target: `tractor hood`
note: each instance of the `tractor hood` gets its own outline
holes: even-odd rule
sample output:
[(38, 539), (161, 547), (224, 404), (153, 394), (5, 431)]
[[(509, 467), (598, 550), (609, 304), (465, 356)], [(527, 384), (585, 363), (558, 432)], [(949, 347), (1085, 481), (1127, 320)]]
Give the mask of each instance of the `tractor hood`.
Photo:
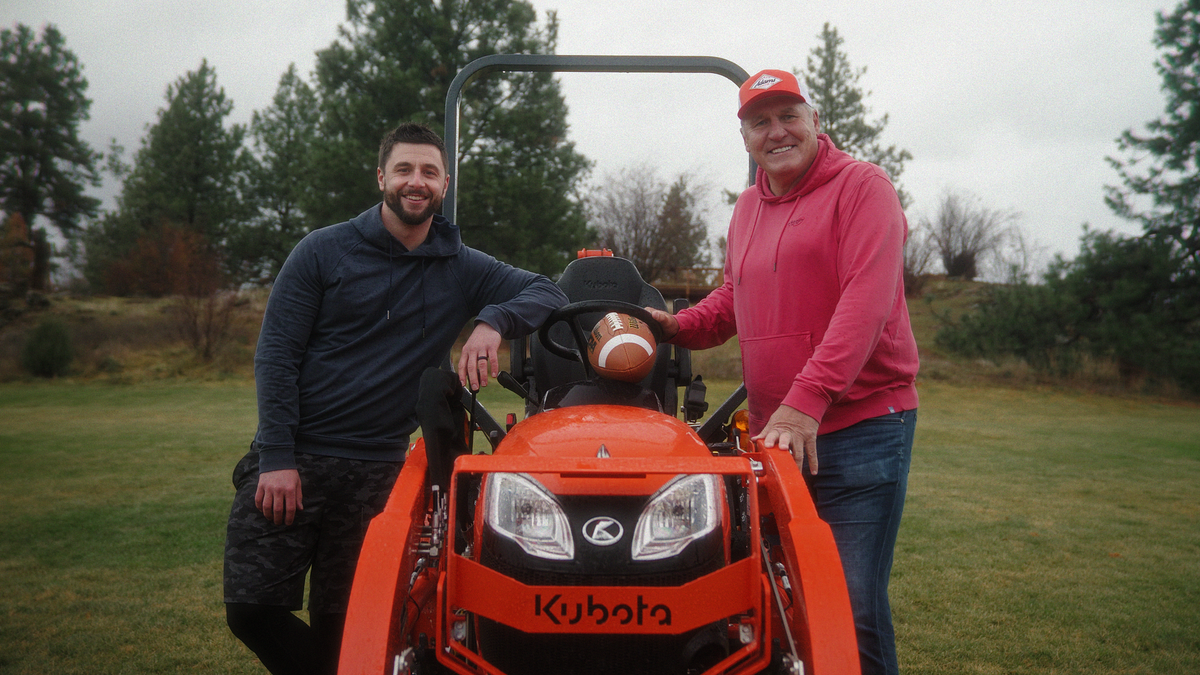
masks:
[(602, 444), (611, 457), (677, 457), (710, 456), (710, 451), (685, 423), (655, 411), (632, 407), (611, 405), (593, 405), (562, 408), (545, 412), (524, 420), (510, 431), (500, 452), (508, 456), (596, 457)]
[[(512, 428), (495, 455), (510, 457), (596, 458), (605, 455), (614, 458), (679, 458), (712, 456), (710, 451), (688, 425), (677, 419), (652, 410), (618, 405), (584, 405), (550, 410), (528, 418)], [(598, 478), (568, 478), (547, 474), (536, 474), (537, 479), (553, 492), (581, 494), (651, 494), (672, 476), (647, 474)]]

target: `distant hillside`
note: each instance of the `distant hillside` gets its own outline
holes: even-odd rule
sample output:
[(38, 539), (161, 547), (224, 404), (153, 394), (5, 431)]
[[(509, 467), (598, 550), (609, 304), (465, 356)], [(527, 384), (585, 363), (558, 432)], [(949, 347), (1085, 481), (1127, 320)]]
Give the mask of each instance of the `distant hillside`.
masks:
[(225, 343), (209, 364), (198, 359), (184, 338), (175, 301), (168, 299), (54, 296), (46, 309), (16, 311), (10, 306), (0, 324), (0, 382), (28, 377), (20, 368), (20, 354), (28, 332), (47, 317), (58, 317), (68, 325), (72, 339), (74, 360), (70, 377), (88, 380), (97, 379), (127, 382), (178, 377), (209, 379), (252, 376), (253, 353), (266, 296), (265, 290), (245, 294), (235, 310)]
[[(0, 318), (0, 382), (29, 378), (20, 368), (20, 353), (28, 332), (47, 316), (60, 317), (70, 327), (75, 357), (70, 378), (130, 382), (168, 378), (186, 378), (204, 380), (253, 377), (253, 354), (267, 291), (246, 292), (236, 309), (226, 342), (208, 364), (198, 359), (181, 335), (175, 302), (165, 299), (53, 296), (48, 307), (35, 309), (11, 303)], [(986, 283), (926, 279), (921, 296), (907, 299), (921, 358), (919, 381), (927, 380), (1002, 384), (1012, 386), (1063, 386), (1095, 392), (1120, 393), (1120, 379), (1111, 364), (1089, 363), (1084, 372), (1068, 381), (1056, 380), (1031, 372), (1025, 364), (1015, 360), (1003, 361), (967, 360), (939, 351), (933, 341), (941, 321), (971, 310), (987, 291)], [(721, 347), (693, 354), (693, 370), (709, 379), (741, 379), (740, 358), (735, 338)], [(1176, 392), (1151, 392), (1175, 396)]]

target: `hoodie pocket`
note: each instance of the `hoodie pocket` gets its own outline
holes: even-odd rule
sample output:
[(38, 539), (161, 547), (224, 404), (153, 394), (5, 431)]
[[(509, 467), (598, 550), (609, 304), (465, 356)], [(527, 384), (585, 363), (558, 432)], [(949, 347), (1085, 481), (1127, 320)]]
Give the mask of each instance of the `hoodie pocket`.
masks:
[(743, 376), (747, 387), (751, 429), (761, 429), (789, 391), (796, 377), (813, 354), (811, 333), (806, 332), (753, 338), (743, 338), (740, 343), (743, 356)]

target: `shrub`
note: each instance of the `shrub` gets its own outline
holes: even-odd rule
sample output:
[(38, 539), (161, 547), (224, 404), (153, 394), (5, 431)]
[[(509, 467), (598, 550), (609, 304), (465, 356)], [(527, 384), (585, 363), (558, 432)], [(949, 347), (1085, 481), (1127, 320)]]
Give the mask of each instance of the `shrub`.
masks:
[(1083, 355), (1115, 361), (1126, 386), (1133, 386), (1146, 376), (1174, 381), (1184, 388), (1200, 394), (1200, 289), (1192, 276), (1179, 272), (1180, 249), (1172, 242), (1151, 237), (1126, 237), (1085, 229), (1079, 256), (1072, 261), (1056, 260), (1039, 285), (1021, 284), (994, 287), (977, 309), (955, 321), (945, 321), (936, 338), (938, 346), (966, 356), (1016, 355), (1037, 370), (1065, 375), (1076, 370)]
[(991, 286), (977, 309), (955, 321), (943, 316), (943, 325), (936, 334), (935, 343), (943, 349), (969, 357), (994, 357), (1004, 355), (1013, 355), (1023, 359), (1036, 370), (1064, 375), (1073, 371), (1078, 361), (1078, 338), (1073, 329), (1073, 302), (1044, 285), (1017, 284)]
[(185, 295), (179, 298), (174, 307), (177, 314), (177, 327), (182, 337), (187, 340), (195, 353), (206, 363), (211, 362), (217, 351), (229, 338), (235, 310), (241, 301), (238, 293), (233, 291), (216, 291), (206, 296), (200, 297)]
[(65, 375), (69, 370), (73, 358), (69, 331), (64, 321), (56, 318), (46, 318), (28, 336), (24, 345), (21, 357), (22, 367), (35, 376), (50, 378)]
[(143, 295), (151, 297), (174, 295), (201, 297), (210, 295), (222, 286), (219, 255), (215, 252), (202, 235), (183, 227), (168, 224), (145, 233), (138, 238), (132, 250), (124, 256), (108, 265), (104, 274), (104, 289), (116, 295)]

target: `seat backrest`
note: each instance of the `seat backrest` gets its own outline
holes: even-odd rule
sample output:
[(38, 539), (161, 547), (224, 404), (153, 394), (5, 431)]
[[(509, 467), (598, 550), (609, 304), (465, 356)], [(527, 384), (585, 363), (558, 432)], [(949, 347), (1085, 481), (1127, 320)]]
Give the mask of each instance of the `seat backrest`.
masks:
[[(618, 300), (639, 306), (667, 310), (666, 304), (660, 292), (644, 281), (633, 263), (627, 259), (610, 256), (596, 256), (577, 259), (568, 265), (557, 283), (571, 302), (594, 300)], [(582, 364), (548, 353), (535, 334), (530, 336), (529, 348), (530, 364), (524, 366), (525, 384), (531, 395), (538, 401), (550, 388), (586, 379), (586, 372)], [(667, 345), (659, 345), (655, 367), (640, 385), (656, 393), (664, 405), (665, 411), (671, 414), (677, 397), (674, 383), (668, 377), (672, 349)], [(564, 322), (550, 328), (551, 337), (563, 345), (576, 346), (570, 330)], [(580, 316), (580, 325), (586, 330), (602, 317), (601, 313)], [(525, 345), (513, 343), (514, 350), (523, 350)], [(672, 408), (665, 407), (670, 400)]]

